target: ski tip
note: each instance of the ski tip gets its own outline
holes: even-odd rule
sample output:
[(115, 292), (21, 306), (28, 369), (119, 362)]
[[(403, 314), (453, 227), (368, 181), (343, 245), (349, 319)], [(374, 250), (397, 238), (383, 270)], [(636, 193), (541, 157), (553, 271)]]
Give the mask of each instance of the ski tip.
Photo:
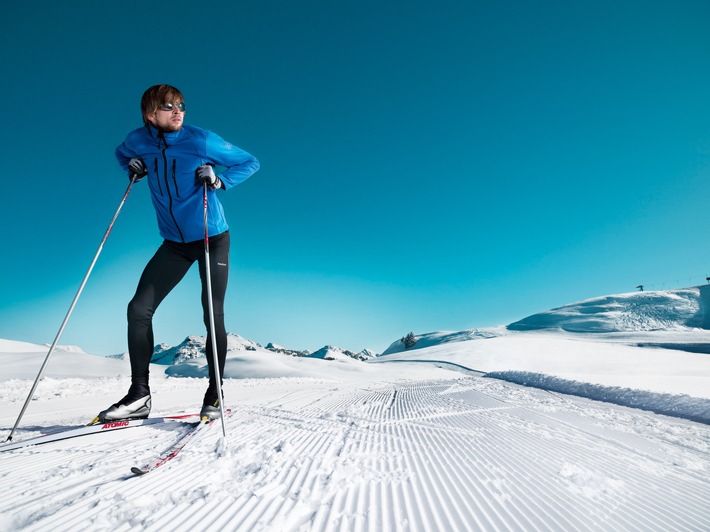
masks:
[(131, 470), (132, 473), (139, 476), (146, 474), (148, 472), (136, 467), (132, 467)]

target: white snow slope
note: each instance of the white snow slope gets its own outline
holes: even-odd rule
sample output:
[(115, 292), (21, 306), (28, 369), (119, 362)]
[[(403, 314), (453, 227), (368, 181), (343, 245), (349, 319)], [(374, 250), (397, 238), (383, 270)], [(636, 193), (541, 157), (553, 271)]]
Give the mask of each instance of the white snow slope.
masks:
[[(138, 427), (0, 453), (0, 530), (710, 530), (710, 356), (703, 351), (710, 338), (699, 319), (705, 294), (702, 287), (674, 292), (613, 296), (528, 318), (524, 326), (420, 335), (414, 348), (405, 350), (399, 341), (375, 360), (297, 358), (268, 351), (232, 335), (224, 391), (233, 415), (226, 420), (227, 439), (216, 425), (168, 465), (142, 477), (133, 477), (129, 467), (146, 463), (187, 429), (184, 422)], [(93, 356), (74, 348), (56, 351), (13, 440), (83, 423), (126, 392), (129, 370), (127, 361)], [(46, 352), (46, 347), (2, 340), (0, 344), (0, 438), (7, 438)], [(153, 415), (196, 412), (206, 385), (204, 356), (152, 368)], [(613, 321), (617, 324), (593, 335), (580, 326), (582, 314), (597, 326)], [(648, 327), (650, 312), (662, 327)], [(562, 325), (576, 319), (576, 332)], [(678, 312), (677, 296), (687, 301)], [(672, 416), (656, 414), (666, 408)]]

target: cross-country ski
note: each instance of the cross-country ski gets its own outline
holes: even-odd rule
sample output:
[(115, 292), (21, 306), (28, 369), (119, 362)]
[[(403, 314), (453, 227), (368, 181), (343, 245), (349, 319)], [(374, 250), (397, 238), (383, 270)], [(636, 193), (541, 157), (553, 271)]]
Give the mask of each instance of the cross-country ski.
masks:
[[(141, 467), (132, 467), (131, 470), (135, 475), (144, 475), (164, 465), (174, 459), (180, 452), (184, 448), (190, 443), (198, 439), (201, 433), (210, 428), (218, 420), (214, 419), (203, 418), (199, 422), (193, 423), (185, 433), (169, 446), (157, 457)], [(225, 411), (226, 416), (231, 415), (231, 408)]]
[(180, 415), (128, 420), (119, 420), (103, 423), (92, 423), (88, 425), (57, 430), (49, 433), (18, 441), (12, 441), (8, 443), (0, 444), (0, 452), (12, 450), (34, 445), (38, 445), (83, 436), (142, 426), (153, 425), (166, 422), (186, 420), (192, 418), (197, 418), (197, 414), (186, 414)]

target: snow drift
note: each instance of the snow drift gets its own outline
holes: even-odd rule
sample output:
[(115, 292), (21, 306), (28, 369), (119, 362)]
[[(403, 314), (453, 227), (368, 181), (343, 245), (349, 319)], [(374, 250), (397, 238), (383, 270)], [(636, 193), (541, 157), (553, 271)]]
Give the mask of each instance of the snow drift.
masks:
[(690, 328), (710, 329), (710, 285), (676, 290), (631, 293), (594, 298), (535, 314), (509, 325), (509, 330), (524, 331), (554, 329), (577, 333), (620, 332), (666, 330), (680, 330)]

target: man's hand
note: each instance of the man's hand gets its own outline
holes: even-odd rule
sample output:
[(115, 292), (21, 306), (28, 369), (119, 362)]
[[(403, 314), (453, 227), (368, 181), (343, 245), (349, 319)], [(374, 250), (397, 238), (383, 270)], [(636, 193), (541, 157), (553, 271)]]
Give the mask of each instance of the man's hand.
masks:
[(129, 169), (129, 179), (134, 182), (138, 182), (146, 176), (148, 172), (146, 165), (141, 157), (135, 157), (130, 160), (128, 165)]
[(221, 180), (215, 175), (212, 165), (206, 164), (197, 168), (196, 172), (196, 176), (198, 181), (203, 184), (205, 183), (209, 186), (211, 190), (215, 190), (221, 188), (222, 185)]

